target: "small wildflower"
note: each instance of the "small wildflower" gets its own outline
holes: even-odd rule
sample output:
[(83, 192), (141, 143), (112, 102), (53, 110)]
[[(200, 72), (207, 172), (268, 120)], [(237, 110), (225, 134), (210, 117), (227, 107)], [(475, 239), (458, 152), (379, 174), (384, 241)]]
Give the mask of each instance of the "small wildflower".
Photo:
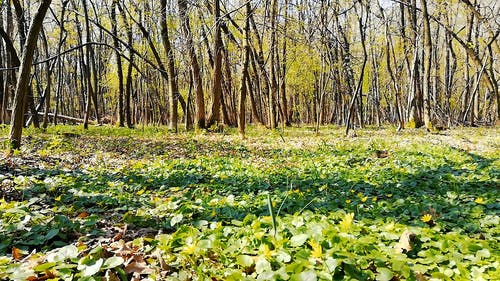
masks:
[(361, 198), (361, 202), (366, 202), (368, 199), (368, 197), (366, 196)]
[(427, 223), (431, 222), (433, 218), (431, 214), (426, 214), (424, 215), (423, 215), (421, 219), (423, 221), (421, 222)]
[(354, 217), (354, 213), (349, 213), (347, 214), (346, 214), (340, 223), (340, 226), (345, 230), (349, 229), (352, 224)]
[(352, 203), (351, 202), (351, 201), (352, 200), (348, 199), (344, 201), (348, 204)]
[(475, 199), (474, 202), (478, 204), (484, 204), (485, 203), (483, 198), (481, 197), (479, 197)]
[(312, 240), (307, 243), (311, 246), (312, 249), (311, 253), (311, 257), (318, 259), (321, 259), (322, 257), (322, 248), (321, 244), (316, 242)]
[(372, 198), (372, 202), (376, 202), (378, 200), (377, 196), (376, 196)]
[(267, 244), (263, 244), (263, 245), (260, 250), (261, 250), (266, 258), (268, 258), (268, 259), (272, 257), (275, 251), (270, 249), (268, 245)]

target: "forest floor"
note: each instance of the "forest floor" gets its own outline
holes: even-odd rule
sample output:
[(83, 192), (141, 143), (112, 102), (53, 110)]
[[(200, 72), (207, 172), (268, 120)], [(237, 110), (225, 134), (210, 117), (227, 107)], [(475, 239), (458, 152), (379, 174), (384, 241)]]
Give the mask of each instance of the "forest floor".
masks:
[(44, 132), (26, 129), (22, 150), (6, 155), (8, 127), (0, 127), (0, 269), (0, 280), (333, 280), (500, 280), (500, 130), (496, 128), (461, 128), (432, 134), (419, 130), (406, 130), (398, 134), (392, 128), (359, 130), (355, 138), (345, 137), (341, 128), (323, 127), (317, 136), (311, 127), (291, 128), (284, 132), (250, 128), (247, 140), (241, 140), (234, 131), (218, 134), (168, 133), (166, 128), (140, 127), (134, 130), (111, 127), (93, 127), (85, 132), (81, 127), (55, 126)]

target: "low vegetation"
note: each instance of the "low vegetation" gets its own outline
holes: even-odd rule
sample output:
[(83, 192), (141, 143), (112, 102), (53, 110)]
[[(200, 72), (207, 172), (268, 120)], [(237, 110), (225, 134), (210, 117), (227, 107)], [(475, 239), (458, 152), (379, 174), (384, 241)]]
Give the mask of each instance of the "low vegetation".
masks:
[[(168, 134), (166, 128), (138, 128), (134, 130), (95, 126), (86, 132), (79, 127), (55, 126), (42, 133), (29, 128), (21, 150), (0, 159), (0, 280), (326, 280), (499, 280), (499, 223), (500, 131), (495, 128), (458, 129), (431, 134), (416, 129), (395, 134), (394, 129), (358, 131), (356, 138), (344, 137), (342, 129), (322, 127), (318, 136), (309, 126), (272, 132), (249, 127), (246, 140), (242, 140), (232, 131), (221, 134)], [(1, 147), (8, 150), (7, 127), (0, 130)]]

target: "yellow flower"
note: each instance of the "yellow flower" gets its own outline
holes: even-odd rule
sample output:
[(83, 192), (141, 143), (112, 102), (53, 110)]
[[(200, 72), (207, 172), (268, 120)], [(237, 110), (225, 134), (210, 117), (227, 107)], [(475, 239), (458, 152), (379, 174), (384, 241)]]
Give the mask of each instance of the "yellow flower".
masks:
[(349, 229), (352, 224), (354, 216), (354, 214), (353, 213), (350, 213), (346, 214), (340, 223), (340, 226), (345, 230)]
[(344, 201), (348, 204), (352, 203), (351, 202), (351, 201), (352, 200), (348, 199)]
[(433, 219), (431, 214), (426, 214), (424, 215), (423, 215), (421, 219), (423, 221), (421, 222), (427, 223), (431, 221), (433, 220), (431, 219)]
[(261, 250), (266, 258), (268, 259), (271, 258), (275, 251), (274, 250), (270, 250), (269, 246), (267, 244), (263, 244), (263, 247), (261, 247)]
[(185, 254), (190, 255), (195, 253), (197, 249), (197, 241), (192, 241), (191, 239), (187, 239), (186, 243), (187, 244), (182, 247), (181, 253)]
[(321, 244), (318, 243), (312, 240), (311, 240), (307, 243), (312, 247), (311, 256), (312, 257), (317, 259), (321, 259), (322, 257), (322, 248)]
[(485, 203), (483, 198), (481, 197), (479, 197), (475, 199), (474, 202), (478, 204), (484, 204)]
[(376, 202), (378, 200), (377, 196), (376, 196), (372, 198), (372, 202)]
[(363, 197), (361, 198), (361, 202), (366, 202), (368, 198), (366, 195), (365, 197)]

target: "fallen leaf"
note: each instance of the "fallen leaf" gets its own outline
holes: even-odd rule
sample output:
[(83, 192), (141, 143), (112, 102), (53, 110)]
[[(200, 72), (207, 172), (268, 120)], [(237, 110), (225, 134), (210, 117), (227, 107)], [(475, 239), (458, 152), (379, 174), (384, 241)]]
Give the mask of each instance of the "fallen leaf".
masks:
[(402, 253), (407, 252), (412, 250), (412, 246), (411, 244), (413, 240), (416, 236), (415, 234), (408, 230), (405, 230), (401, 236), (398, 243), (395, 244), (394, 248), (396, 253)]
[(141, 274), (149, 274), (153, 273), (152, 268), (151, 270), (145, 262), (136, 262), (134, 261), (126, 266), (124, 270), (126, 274), (134, 273)]
[(85, 211), (83, 212), (82, 212), (76, 216), (78, 217), (76, 218), (82, 218), (82, 219), (87, 217), (90, 215)]
[(415, 272), (415, 276), (417, 281), (426, 281), (429, 279), (423, 275), (423, 274), (419, 272)]
[(14, 260), (18, 261), (22, 259), (24, 256), (24, 255), (21, 250), (15, 247), (13, 247), (12, 250), (12, 255), (14, 259)]
[(42, 281), (50, 279), (52, 279), (56, 278), (56, 277), (53, 273), (49, 271), (45, 271), (45, 274), (42, 276), (38, 277), (34, 276), (30, 276), (25, 279), (28, 281)]
[(117, 241), (123, 238), (123, 234), (121, 233), (119, 233), (115, 235), (112, 239), (112, 241)]

